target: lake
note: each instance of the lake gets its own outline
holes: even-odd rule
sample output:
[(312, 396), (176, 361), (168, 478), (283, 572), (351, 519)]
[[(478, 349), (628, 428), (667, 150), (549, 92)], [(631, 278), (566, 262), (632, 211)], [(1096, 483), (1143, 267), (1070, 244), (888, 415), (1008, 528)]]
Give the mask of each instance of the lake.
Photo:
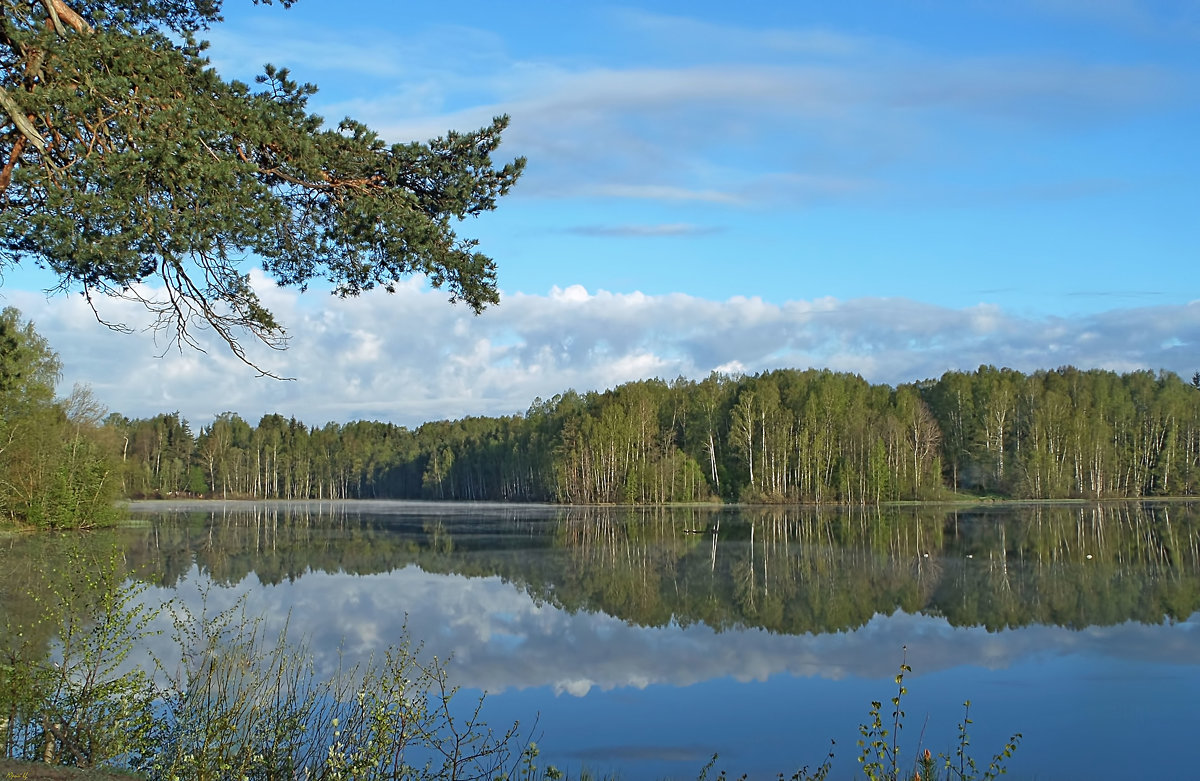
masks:
[[(719, 768), (761, 779), (821, 763), (835, 740), (835, 778), (849, 777), (857, 768), (859, 730), (874, 700), (884, 701), (887, 716), (899, 665), (910, 664), (901, 745), (910, 761), (919, 747), (951, 753), (969, 699), (971, 751), (983, 768), (1014, 732), (1023, 734), (1009, 778), (1117, 779), (1191, 775), (1190, 743), (1200, 687), (1200, 504), (1164, 503), (950, 506), (816, 510), (812, 508), (597, 508), (398, 502), (306, 503), (143, 502), (129, 506), (134, 525), (91, 537), (120, 545), (128, 568), (156, 579), (146, 597), (220, 609), (245, 596), (252, 612), (306, 640), (321, 674), (400, 641), (404, 631), (449, 665), (464, 702), (486, 691), (484, 714), (496, 728), (517, 719), (534, 730), (544, 764), (620, 774), (623, 779), (694, 778), (715, 751)], [(54, 542), (18, 538), (0, 564), (54, 559)]]

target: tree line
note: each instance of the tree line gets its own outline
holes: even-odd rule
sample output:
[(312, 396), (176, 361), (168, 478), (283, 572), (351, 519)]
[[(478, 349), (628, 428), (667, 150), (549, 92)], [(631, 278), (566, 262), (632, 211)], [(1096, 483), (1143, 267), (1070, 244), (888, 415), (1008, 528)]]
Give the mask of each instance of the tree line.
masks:
[(1200, 487), (1200, 390), (1170, 372), (1081, 370), (1069, 367), (1029, 374), (984, 365), (974, 372), (949, 371), (938, 379), (894, 387), (869, 383), (857, 375), (820, 370), (778, 370), (755, 375), (630, 382), (605, 392), (568, 392), (533, 403), (525, 414), (431, 422), (414, 429), (365, 421), (316, 427), (276, 414), (264, 415), (255, 426), (229, 411), (195, 432), (177, 412), (140, 420), (111, 415), (103, 424), (108, 441), (121, 443), (119, 475), (123, 491), (129, 497), (194, 495), (227, 498), (284, 499), (383, 498), (639, 504), (729, 501), (756, 503), (808, 502), (865, 505), (966, 495), (1034, 499), (1092, 499), (1195, 495)]
[(373, 420), (313, 426), (273, 412), (252, 423), (229, 411), (196, 430), (177, 412), (135, 419), (104, 411), (84, 388), (57, 399), (58, 358), (14, 308), (0, 313), (0, 511), (10, 523), (49, 527), (93, 525), (109, 517), (115, 499), (186, 496), (263, 499), (343, 499), (370, 498), (636, 504), (719, 502), (877, 505), (886, 502), (973, 496), (1038, 499), (1191, 496), (1200, 491), (1200, 375), (1189, 384), (1171, 372), (1083, 370), (1067, 367), (1030, 374), (989, 366), (895, 387), (869, 383), (858, 375), (813, 369), (631, 382), (603, 392), (567, 392), (535, 401), (524, 414), (430, 422), (413, 429)]

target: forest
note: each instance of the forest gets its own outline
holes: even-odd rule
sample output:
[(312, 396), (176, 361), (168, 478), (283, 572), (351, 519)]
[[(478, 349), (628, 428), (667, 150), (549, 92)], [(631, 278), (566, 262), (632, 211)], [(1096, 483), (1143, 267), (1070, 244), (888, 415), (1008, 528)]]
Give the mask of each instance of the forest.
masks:
[(279, 414), (264, 415), (255, 426), (229, 411), (195, 432), (176, 412), (139, 420), (110, 415), (101, 426), (119, 444), (121, 492), (128, 497), (203, 496), (273, 499), (384, 498), (640, 504), (703, 502), (879, 504), (892, 501), (941, 499), (961, 495), (1032, 499), (1092, 499), (1195, 495), (1200, 484), (1200, 390), (1171, 373), (1142, 371), (1123, 374), (1067, 367), (1030, 374), (985, 365), (973, 372), (947, 372), (938, 379), (896, 387), (870, 384), (857, 375), (820, 370), (778, 370), (755, 375), (631, 382), (604, 392), (567, 391), (548, 400), (536, 399), (524, 415), (430, 422), (412, 430), (386, 423), (364, 421), (315, 427)]
[(1196, 495), (1200, 489), (1200, 374), (1190, 384), (1171, 372), (1086, 370), (1066, 367), (1029, 374), (990, 366), (896, 387), (869, 383), (858, 375), (814, 369), (630, 382), (607, 391), (566, 391), (549, 399), (535, 399), (524, 414), (429, 422), (414, 429), (374, 420), (310, 425), (283, 414), (267, 414), (254, 424), (227, 411), (197, 430), (177, 412), (133, 419), (101, 409), (84, 388), (56, 399), (57, 358), (32, 327), (9, 308), (0, 321), (0, 504), (11, 523), (39, 526), (88, 525), (115, 499), (169, 497), (276, 499), (422, 499), (604, 504), (642, 504), (716, 502), (877, 505), (885, 502), (958, 498), (1093, 499)]

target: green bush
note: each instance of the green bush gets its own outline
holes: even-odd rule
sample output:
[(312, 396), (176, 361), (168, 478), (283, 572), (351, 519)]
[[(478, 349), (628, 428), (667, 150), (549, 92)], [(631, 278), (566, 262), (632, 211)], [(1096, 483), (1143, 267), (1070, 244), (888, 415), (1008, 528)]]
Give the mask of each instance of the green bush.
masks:
[[(156, 691), (146, 671), (125, 665), (132, 648), (149, 634), (149, 626), (156, 612), (140, 602), (145, 586), (123, 587), (115, 558), (98, 562), (78, 552), (69, 559), (71, 574), (49, 573), (44, 591), (30, 595), (42, 609), (32, 625), (14, 625), (6, 618), (0, 653), (0, 740), (4, 757), (83, 767), (123, 761), (144, 751), (153, 732)], [(55, 641), (49, 649), (41, 640), (46, 626), (52, 627)]]
[[(87, 768), (102, 765), (136, 770), (148, 778), (178, 781), (217, 779), (494, 779), (531, 770), (535, 748), (520, 739), (517, 723), (496, 734), (481, 719), (482, 700), (464, 716), (451, 706), (457, 691), (449, 685), (445, 665), (436, 658), (426, 663), (408, 642), (387, 650), (381, 658), (340, 671), (327, 681), (315, 677), (310, 654), (283, 631), (274, 637), (264, 635), (262, 619), (247, 614), (244, 601), (222, 612), (194, 614), (173, 601), (154, 609), (144, 604), (145, 584), (123, 584), (117, 557), (100, 562), (79, 554), (69, 564), (81, 577), (50, 577), (45, 592), (31, 595), (44, 609), (37, 626), (5, 625), (0, 660), (0, 757)], [(156, 659), (153, 673), (127, 664), (131, 650), (151, 636), (154, 618), (165, 611), (172, 617), (178, 659)], [(50, 648), (37, 640), (46, 624), (57, 628)]]

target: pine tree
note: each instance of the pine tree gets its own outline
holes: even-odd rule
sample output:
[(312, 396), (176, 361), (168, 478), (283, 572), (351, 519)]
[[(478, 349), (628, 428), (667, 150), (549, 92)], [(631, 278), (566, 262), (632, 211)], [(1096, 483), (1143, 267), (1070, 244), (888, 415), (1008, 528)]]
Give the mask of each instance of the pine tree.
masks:
[[(278, 283), (301, 288), (322, 279), (343, 297), (378, 287), (391, 291), (400, 279), (417, 272), (477, 312), (498, 300), (495, 263), (455, 232), (454, 222), (492, 209), (522, 173), (523, 158), (495, 168), (491, 159), (508, 121), (506, 116), (475, 132), (450, 134), (426, 143), (387, 143), (363, 124), (348, 118), (332, 127), (306, 109), (316, 87), (293, 80), (287, 70), (267, 66), (256, 87), (222, 79), (210, 66), (197, 35), (220, 20), (221, 0), (0, 0), (0, 267), (32, 263), (57, 273), (61, 289), (79, 291), (91, 302), (106, 294), (140, 301), (157, 316), (157, 325), (173, 343), (195, 345), (194, 329), (209, 325), (241, 359), (248, 360), (240, 339), (250, 335), (276, 347), (286, 344), (285, 330), (252, 290), (243, 260), (253, 255)], [(145, 282), (156, 282), (166, 291), (161, 298), (149, 298)]]

